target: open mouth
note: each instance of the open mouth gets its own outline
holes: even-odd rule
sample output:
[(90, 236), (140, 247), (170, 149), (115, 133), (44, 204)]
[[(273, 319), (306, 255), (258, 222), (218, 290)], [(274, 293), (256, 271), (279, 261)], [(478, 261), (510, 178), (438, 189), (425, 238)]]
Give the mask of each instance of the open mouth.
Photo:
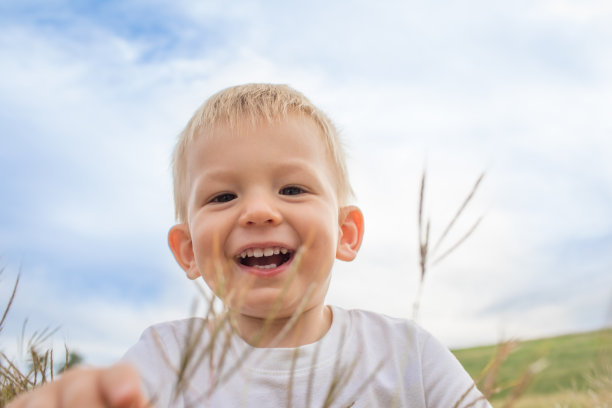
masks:
[(237, 262), (244, 266), (262, 269), (273, 269), (289, 261), (293, 253), (292, 251), (282, 247), (268, 247), (264, 248), (250, 248), (244, 251), (236, 257)]

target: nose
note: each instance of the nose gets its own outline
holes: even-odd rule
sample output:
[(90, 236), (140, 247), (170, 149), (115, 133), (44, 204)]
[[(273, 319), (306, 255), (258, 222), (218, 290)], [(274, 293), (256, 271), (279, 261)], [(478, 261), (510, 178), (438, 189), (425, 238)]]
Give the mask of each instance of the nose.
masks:
[(264, 193), (256, 193), (244, 198), (244, 206), (241, 214), (239, 220), (240, 225), (244, 227), (251, 226), (271, 226), (278, 225), (282, 220), (282, 215), (278, 209), (274, 204), (274, 198)]

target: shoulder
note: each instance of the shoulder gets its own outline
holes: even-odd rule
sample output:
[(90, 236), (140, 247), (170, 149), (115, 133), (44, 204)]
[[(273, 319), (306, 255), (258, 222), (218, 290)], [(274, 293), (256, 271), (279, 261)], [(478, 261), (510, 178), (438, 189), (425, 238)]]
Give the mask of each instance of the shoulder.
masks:
[(140, 341), (152, 338), (164, 341), (183, 341), (190, 336), (199, 332), (204, 332), (207, 325), (207, 320), (193, 317), (185, 319), (163, 322), (150, 326), (144, 330), (141, 336)]
[(347, 325), (351, 330), (360, 335), (367, 335), (372, 334), (382, 339), (379, 335), (383, 334), (391, 337), (387, 339), (404, 339), (411, 342), (414, 346), (414, 340), (419, 344), (424, 344), (433, 336), (421, 327), (411, 319), (394, 317), (383, 314), (365, 310), (357, 309), (352, 309), (348, 310), (336, 306), (332, 306), (333, 315), (343, 324)]
[[(401, 386), (406, 398), (402, 406), (411, 405), (422, 398), (424, 406), (435, 407), (469, 406), (490, 408), (489, 404), (482, 400), (482, 396), (474, 386), (473, 380), (446, 346), (412, 320), (394, 317), (363, 310), (345, 310), (341, 308), (333, 307), (334, 315), (340, 319), (347, 321), (351, 329), (350, 335), (360, 339), (363, 345), (360, 354), (361, 358), (371, 358), (386, 352), (387, 359), (380, 372), (382, 376), (392, 373), (401, 373), (405, 381)], [(464, 401), (463, 405), (457, 402)]]
[(375, 346), (385, 346), (373, 348), (385, 351), (395, 357), (403, 356), (404, 360), (412, 363), (414, 368), (423, 369), (425, 375), (434, 367), (441, 370), (464, 371), (449, 349), (429, 332), (410, 319), (393, 317), (378, 313), (357, 309), (349, 310), (333, 307), (334, 314), (347, 328), (347, 334), (349, 339), (353, 338), (362, 343), (365, 349), (371, 349)]

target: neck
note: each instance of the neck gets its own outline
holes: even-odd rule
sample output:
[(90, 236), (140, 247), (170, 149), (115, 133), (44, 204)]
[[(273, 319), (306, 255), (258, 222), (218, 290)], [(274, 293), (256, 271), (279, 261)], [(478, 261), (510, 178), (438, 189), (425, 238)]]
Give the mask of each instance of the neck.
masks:
[(254, 317), (242, 314), (238, 314), (235, 320), (240, 337), (252, 346), (264, 348), (274, 347), (281, 348), (290, 348), (297, 347), (316, 342), (325, 335), (331, 326), (332, 316), (331, 309), (321, 304), (305, 311), (296, 319), (292, 320), (291, 316), (287, 317), (270, 319)]

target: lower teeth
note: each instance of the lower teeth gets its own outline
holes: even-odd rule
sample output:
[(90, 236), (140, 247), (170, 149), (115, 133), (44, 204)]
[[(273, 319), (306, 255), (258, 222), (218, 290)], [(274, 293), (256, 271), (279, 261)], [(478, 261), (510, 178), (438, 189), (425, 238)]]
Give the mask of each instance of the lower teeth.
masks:
[(257, 265), (254, 267), (261, 269), (271, 269), (276, 267), (278, 265), (274, 264), (271, 264), (267, 265)]

